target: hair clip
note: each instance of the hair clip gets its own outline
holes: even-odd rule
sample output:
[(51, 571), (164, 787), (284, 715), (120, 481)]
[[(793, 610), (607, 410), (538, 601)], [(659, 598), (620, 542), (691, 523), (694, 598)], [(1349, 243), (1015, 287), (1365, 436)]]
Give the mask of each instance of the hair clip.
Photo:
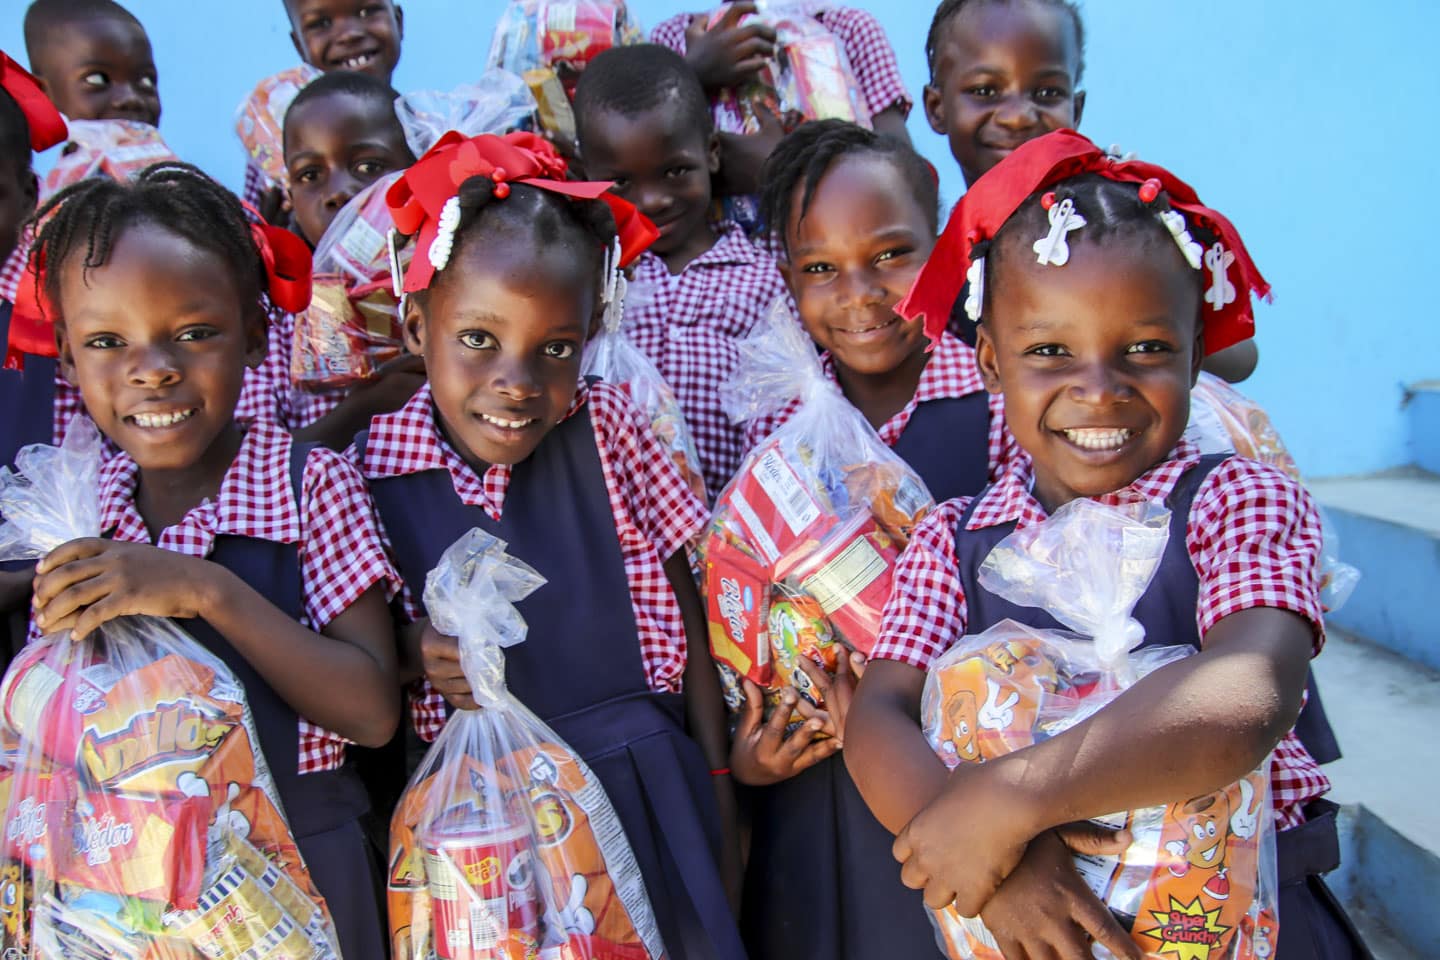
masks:
[(1219, 312), (1236, 300), (1236, 289), (1227, 276), (1228, 268), (1235, 263), (1235, 253), (1226, 250), (1222, 244), (1217, 242), (1204, 254), (1204, 263), (1211, 273), (1211, 283), (1203, 298), (1206, 302), (1212, 304), (1214, 311)]
[(455, 232), (458, 228), (461, 214), (458, 196), (452, 196), (445, 202), (438, 219), (437, 233), (428, 250), (428, 260), (436, 272), (443, 270), (448, 263), (453, 249)]
[(1182, 214), (1173, 210), (1159, 211), (1156, 216), (1169, 231), (1182, 253), (1193, 269), (1200, 270), (1202, 265), (1203, 248), (1189, 233), (1187, 224)]
[(399, 251), (399, 232), (393, 225), (387, 232), (387, 244), (392, 283), (392, 291), (397, 300), (404, 296), (404, 282)]
[(972, 262), (967, 272), (968, 292), (964, 304), (964, 308), (967, 315), (972, 322), (980, 322), (983, 306), (984, 291), (985, 257), (979, 257)]
[(493, 196), (497, 199), (502, 200), (507, 198), (511, 192), (509, 183), (507, 181), (508, 174), (503, 166), (496, 166), (491, 174), (491, 178), (494, 185), (493, 190)]
[(605, 330), (613, 332), (619, 330), (622, 322), (624, 301), (628, 287), (628, 282), (620, 265), (623, 255), (621, 242), (618, 236), (613, 239), (611, 246), (604, 251), (602, 262), (602, 275), (603, 279), (602, 302), (604, 306), (603, 325)]
[(1076, 212), (1073, 199), (1067, 198), (1055, 205), (1053, 193), (1048, 193), (1041, 200), (1043, 206), (1048, 198), (1053, 205), (1048, 207), (1050, 227), (1048, 234), (1037, 241), (1032, 246), (1037, 255), (1037, 262), (1043, 265), (1062, 266), (1068, 262), (1069, 252), (1066, 236), (1069, 232), (1077, 230), (1086, 225), (1086, 220)]

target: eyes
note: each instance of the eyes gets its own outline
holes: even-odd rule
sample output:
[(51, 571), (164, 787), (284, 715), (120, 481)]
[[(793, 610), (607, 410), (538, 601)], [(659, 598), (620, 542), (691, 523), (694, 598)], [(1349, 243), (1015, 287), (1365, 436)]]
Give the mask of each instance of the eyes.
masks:
[(1197, 823), (1193, 825), (1192, 831), (1197, 840), (1203, 841), (1208, 838), (1214, 838), (1217, 833), (1216, 823), (1212, 821), (1207, 824), (1203, 824)]
[[(103, 71), (96, 70), (87, 73), (81, 77), (81, 84), (95, 91), (107, 90), (112, 81), (109, 74)], [(156, 92), (157, 82), (155, 76), (146, 74), (141, 76), (135, 80), (134, 85), (140, 91), (148, 94)]]
[[(210, 325), (198, 325), (183, 329), (173, 337), (175, 343), (199, 343), (219, 336), (220, 330)], [(86, 337), (82, 342), (84, 347), (95, 350), (111, 350), (123, 348), (128, 344), (122, 337), (111, 333), (98, 333)]]
[[(1128, 344), (1124, 350), (1125, 356), (1162, 356), (1175, 353), (1176, 349), (1172, 344), (1159, 340), (1147, 340)], [(1043, 343), (1029, 347), (1024, 351), (1024, 355), (1045, 358), (1060, 358), (1072, 356), (1069, 347), (1058, 343)]]
[[(1070, 99), (1071, 95), (1068, 87), (1052, 84), (1045, 84), (1025, 91), (1025, 95), (1035, 102), (1044, 106), (1058, 105)], [(962, 88), (961, 93), (975, 100), (986, 101), (996, 99), (1003, 93), (998, 84), (985, 82), (972, 84)]]
[[(333, 17), (325, 14), (318, 14), (302, 21), (301, 30), (306, 33), (323, 32), (334, 26), (335, 21)], [(370, 19), (387, 13), (387, 5), (380, 3), (363, 4), (356, 13), (360, 19)]]
[[(368, 183), (391, 171), (395, 166), (385, 160), (374, 158), (356, 160), (351, 166), (356, 177)], [(291, 180), (293, 184), (313, 185), (320, 181), (325, 171), (320, 164), (306, 166), (291, 172)]]
[[(913, 247), (903, 245), (885, 249), (871, 260), (872, 265), (895, 267), (907, 262), (910, 254), (916, 252)], [(801, 263), (797, 272), (816, 281), (838, 275), (840, 271), (834, 263), (821, 260), (814, 260)]]
[[(499, 341), (491, 333), (481, 330), (468, 330), (460, 333), (457, 338), (462, 345), (470, 350), (483, 351), (491, 351), (500, 349)], [(578, 345), (571, 341), (557, 340), (546, 342), (541, 348), (541, 354), (548, 359), (564, 361), (572, 358), (578, 353)]]

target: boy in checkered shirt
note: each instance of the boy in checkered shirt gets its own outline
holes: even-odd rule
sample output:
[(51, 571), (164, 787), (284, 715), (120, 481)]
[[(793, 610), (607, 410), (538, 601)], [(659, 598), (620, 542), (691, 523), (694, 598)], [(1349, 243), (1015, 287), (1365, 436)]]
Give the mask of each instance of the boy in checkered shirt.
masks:
[(300, 851), (331, 913), (345, 958), (383, 958), (384, 930), (374, 905), (381, 886), (358, 821), (369, 805), (358, 777), (345, 761), (348, 743), (377, 746), (388, 741), (399, 721), (399, 691), (389, 599), (398, 587), (363, 478), (338, 452), (305, 448), (274, 424), (235, 418), (245, 369), (259, 362), (265, 350), (266, 298), (295, 310), (309, 291), (299, 239), (277, 230), (259, 240), (236, 197), (192, 166), (153, 166), (127, 184), (94, 177), (60, 192), (41, 209), (36, 259), (47, 266), (43, 287), (55, 321), (61, 369), (81, 390), (89, 416), (119, 451), (100, 470), (98, 500), (102, 536), (63, 544), (40, 561), (35, 582), (34, 627), (48, 636), (68, 630), (81, 637), (114, 617), (133, 615), (179, 618), (188, 632), (228, 663), (245, 689), (265, 756)]
[[(1120, 956), (1140, 957), (1139, 948), (1089, 890), (1071, 863), (1067, 842), (1082, 852), (1120, 852), (1128, 841), (1065, 825), (1178, 797), (1200, 796), (1237, 780), (1271, 754), (1273, 816), (1278, 836), (1280, 957), (1364, 955), (1316, 872), (1335, 867), (1334, 807), (1320, 800), (1330, 784), (1291, 730), (1303, 702), (1306, 669), (1325, 639), (1316, 570), (1321, 533), (1316, 508), (1302, 487), (1274, 467), (1228, 454), (1203, 457), (1185, 438), (1190, 391), (1204, 354), (1252, 335), (1251, 292), (1269, 292), (1233, 227), (1172, 174), (1151, 164), (1116, 162), (1078, 134), (1062, 130), (1024, 144), (971, 187), (900, 311), (939, 335), (964, 276), (972, 286), (966, 309), (979, 324), (978, 358), (988, 389), (1006, 394), (1005, 418), (1022, 452), (979, 496), (946, 501), (918, 527), (899, 565), (878, 641), (847, 721), (846, 761), (876, 817), (899, 835), (893, 847), (907, 885), (925, 890), (926, 904), (981, 916), (1006, 955), (1087, 955), (1091, 938)], [(995, 544), (1080, 496), (1115, 504), (1136, 497), (1167, 503), (1172, 517), (1166, 556), (1136, 611), (1148, 644), (1190, 644), (1199, 652), (1141, 679), (1104, 709), (1049, 740), (990, 762), (946, 772), (916, 723), (926, 668), (951, 645), (1008, 617), (1037, 628), (1053, 623), (1044, 611), (1012, 605), (979, 585), (976, 572)]]
[(744, 451), (744, 429), (730, 421), (720, 404), (718, 388), (735, 373), (738, 362), (737, 342), (750, 334), (775, 299), (785, 295), (784, 282), (773, 257), (748, 239), (738, 224), (710, 221), (712, 178), (719, 169), (719, 144), (699, 81), (678, 54), (653, 44), (610, 49), (597, 57), (580, 77), (575, 99), (579, 148), (588, 176), (615, 181), (615, 192), (633, 203), (659, 228), (660, 236), (633, 266), (623, 330), (672, 386), (695, 440), (707, 488), (713, 494), (723, 489), (738, 467)]

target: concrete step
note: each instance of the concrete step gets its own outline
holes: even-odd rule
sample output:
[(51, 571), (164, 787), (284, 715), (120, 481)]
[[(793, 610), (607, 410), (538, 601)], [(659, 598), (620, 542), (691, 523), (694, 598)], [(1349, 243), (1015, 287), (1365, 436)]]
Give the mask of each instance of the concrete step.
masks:
[(1345, 756), (1324, 769), (1334, 785), (1330, 798), (1344, 805), (1341, 821), (1342, 865), (1327, 881), (1350, 910), (1378, 957), (1396, 960), (1440, 957), (1440, 913), (1433, 902), (1440, 891), (1440, 801), (1440, 672), (1332, 627), (1326, 647), (1313, 664), (1327, 711)]
[(1359, 477), (1308, 480), (1309, 488), (1325, 510), (1338, 537), (1341, 558), (1361, 570), (1361, 579), (1348, 603), (1330, 618), (1336, 625), (1434, 669), (1440, 669), (1440, 620), (1435, 605), (1440, 599), (1440, 477), (1414, 467)]
[(1411, 462), (1421, 468), (1434, 473), (1440, 473), (1440, 380), (1427, 380), (1410, 385), (1405, 392), (1404, 406), (1408, 427)]

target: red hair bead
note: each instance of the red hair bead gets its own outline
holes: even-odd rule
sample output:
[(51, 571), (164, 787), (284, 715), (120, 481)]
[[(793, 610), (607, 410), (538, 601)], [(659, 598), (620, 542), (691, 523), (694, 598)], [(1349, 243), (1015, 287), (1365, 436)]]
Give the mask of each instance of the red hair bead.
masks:
[(1154, 202), (1157, 198), (1162, 188), (1161, 182), (1158, 179), (1152, 178), (1143, 182), (1139, 189), (1139, 199), (1144, 203), (1149, 204)]

